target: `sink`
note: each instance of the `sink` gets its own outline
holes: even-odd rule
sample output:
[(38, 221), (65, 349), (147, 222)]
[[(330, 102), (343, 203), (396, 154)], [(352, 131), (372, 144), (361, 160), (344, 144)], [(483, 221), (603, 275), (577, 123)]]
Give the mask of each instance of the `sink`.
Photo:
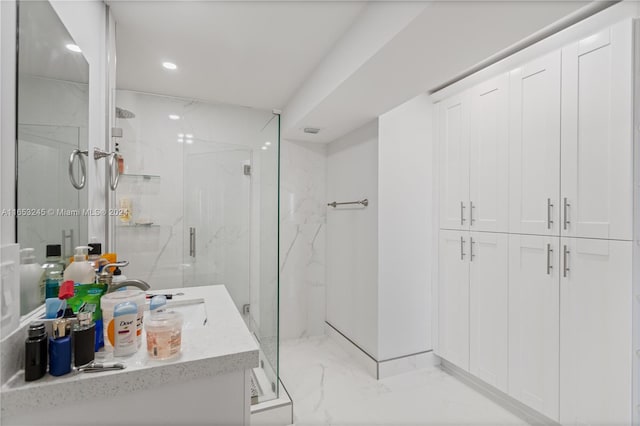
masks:
[(183, 317), (183, 330), (198, 328), (206, 325), (207, 318), (205, 306), (203, 299), (196, 299), (198, 300), (178, 301), (168, 300), (163, 309), (181, 313)]

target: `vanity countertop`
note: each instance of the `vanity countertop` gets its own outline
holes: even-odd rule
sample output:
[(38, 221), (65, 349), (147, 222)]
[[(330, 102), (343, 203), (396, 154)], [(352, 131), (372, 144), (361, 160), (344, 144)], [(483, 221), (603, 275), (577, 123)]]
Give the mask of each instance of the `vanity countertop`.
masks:
[[(167, 308), (173, 303), (204, 301), (207, 319), (205, 326), (182, 330), (182, 351), (178, 358), (165, 361), (157, 361), (149, 358), (146, 351), (146, 339), (144, 335), (141, 348), (133, 356), (114, 359), (127, 365), (126, 369), (99, 373), (72, 373), (59, 377), (46, 375), (41, 379), (31, 382), (24, 382), (24, 371), (20, 370), (2, 386), (1, 404), (3, 416), (34, 409), (50, 408), (93, 398), (100, 399), (123, 391), (130, 392), (153, 388), (167, 383), (181, 382), (258, 367), (258, 346), (224, 286), (216, 285), (151, 291), (147, 293), (167, 294), (184, 293), (173, 297)], [(97, 353), (96, 362), (114, 361), (111, 354)]]

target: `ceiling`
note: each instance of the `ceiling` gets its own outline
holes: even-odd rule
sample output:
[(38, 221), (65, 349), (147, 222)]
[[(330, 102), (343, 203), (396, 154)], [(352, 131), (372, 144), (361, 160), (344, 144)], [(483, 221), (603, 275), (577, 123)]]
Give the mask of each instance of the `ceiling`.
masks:
[(75, 44), (61, 20), (48, 2), (34, 1), (27, 1), (20, 4), (18, 28), (19, 36), (18, 63), (19, 73), (45, 78), (82, 83), (88, 83), (89, 77), (89, 65), (82, 53), (69, 51), (65, 46), (69, 44)]
[[(373, 1), (368, 2), (334, 1), (144, 1), (110, 0), (109, 4), (116, 20), (117, 56), (117, 88), (261, 108), (283, 110), (281, 136), (287, 139), (321, 142), (330, 142), (386, 112), (412, 97), (430, 90), (463, 73), (485, 59), (502, 51), (584, 7), (590, 1), (415, 1), (411, 2)], [(163, 61), (175, 62), (179, 68), (171, 73), (160, 66)], [(316, 127), (322, 129), (318, 135), (304, 134), (304, 127)]]
[[(117, 88), (142, 91), (266, 109), (282, 109), (288, 100), (366, 6), (366, 2), (302, 2), (134, 1), (108, 1), (116, 21), (117, 59)], [(163, 61), (174, 62), (179, 68), (171, 73), (160, 66)]]

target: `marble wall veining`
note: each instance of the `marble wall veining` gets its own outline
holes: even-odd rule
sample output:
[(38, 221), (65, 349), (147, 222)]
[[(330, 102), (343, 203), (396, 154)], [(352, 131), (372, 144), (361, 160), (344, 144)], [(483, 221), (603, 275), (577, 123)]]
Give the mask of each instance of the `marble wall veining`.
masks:
[(326, 145), (282, 140), (281, 145), (280, 216), (280, 336), (281, 340), (324, 334), (325, 308), (325, 251), (326, 229), (326, 180), (327, 150)]

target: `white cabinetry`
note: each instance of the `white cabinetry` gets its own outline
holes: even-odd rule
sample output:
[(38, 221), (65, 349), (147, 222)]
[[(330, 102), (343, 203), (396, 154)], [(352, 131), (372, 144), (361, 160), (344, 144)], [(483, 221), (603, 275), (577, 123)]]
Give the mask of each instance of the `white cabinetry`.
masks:
[(559, 319), (560, 290), (559, 285), (559, 238), (555, 237), (512, 234), (509, 238), (509, 395), (540, 412), (550, 418), (557, 421), (559, 413)]
[(439, 128), (440, 170), (440, 220), (441, 228), (448, 229), (469, 229), (468, 213), (469, 185), (469, 168), (468, 157), (469, 153), (468, 132), (468, 98), (466, 94), (461, 94), (441, 102), (439, 107), (438, 130)]
[(439, 265), (438, 310), (439, 314), (438, 321), (438, 333), (439, 337), (438, 350), (439, 355), (461, 368), (469, 370), (469, 274), (468, 259), (469, 241), (468, 232), (442, 230), (440, 234)]
[(559, 235), (560, 153), (560, 52), (556, 51), (520, 67), (510, 73), (510, 116), (509, 139), (510, 190), (509, 195), (510, 232), (517, 233), (548, 235)]
[(506, 73), (477, 86), (470, 91), (470, 99), (469, 168), (470, 172), (469, 191), (469, 224), (471, 230), (502, 232), (508, 232), (508, 77)]
[(640, 386), (634, 366), (633, 329), (634, 299), (632, 265), (633, 254), (634, 173), (633, 104), (634, 86), (633, 21), (628, 19), (547, 54), (441, 102), (439, 124), (441, 151), (441, 227), (456, 231), (441, 231), (438, 292), (439, 344), (437, 354), (550, 419), (565, 424), (630, 424), (640, 401), (633, 402), (632, 388)]
[(470, 372), (488, 383), (505, 392), (507, 391), (508, 325), (508, 272), (506, 267), (508, 256), (508, 235), (504, 234), (479, 232), (471, 232), (469, 239), (470, 297)]
[(595, 238), (630, 240), (632, 236), (633, 164), (632, 121), (632, 48), (631, 25), (624, 23), (600, 32), (563, 48), (562, 53), (562, 208), (563, 212), (562, 235)]
[(632, 412), (631, 396), (632, 382), (632, 242), (575, 238), (562, 238), (562, 253), (560, 307), (560, 366), (560, 419), (563, 424), (630, 424)]

